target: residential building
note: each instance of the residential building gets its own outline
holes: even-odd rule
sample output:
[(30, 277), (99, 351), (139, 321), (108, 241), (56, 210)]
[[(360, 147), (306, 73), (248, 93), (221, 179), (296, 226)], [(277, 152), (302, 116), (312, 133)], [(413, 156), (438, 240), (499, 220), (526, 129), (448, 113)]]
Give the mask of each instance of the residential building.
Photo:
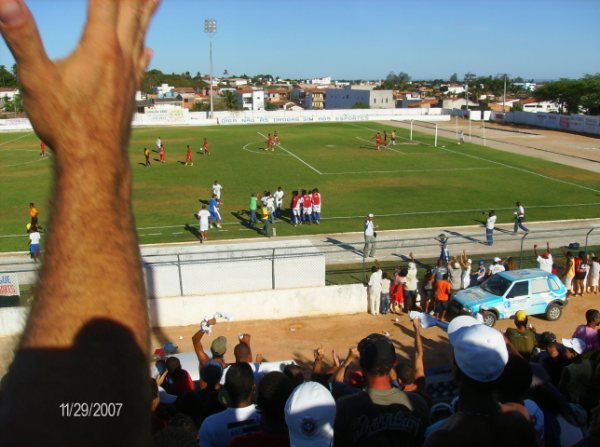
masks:
[(527, 99), (520, 100), (518, 104), (522, 106), (523, 111), (535, 113), (539, 112), (554, 113), (558, 113), (560, 109), (560, 105), (549, 101), (541, 101), (539, 102), (533, 98), (527, 98)]
[(316, 78), (313, 79), (309, 81), (307, 81), (307, 84), (327, 86), (331, 85), (332, 81), (331, 77), (329, 75), (328, 77)]
[(265, 92), (262, 90), (254, 90), (250, 87), (246, 87), (248, 86), (233, 91), (236, 96), (238, 104), (242, 107), (243, 110), (265, 110)]
[(326, 96), (325, 109), (348, 109), (352, 108), (358, 104), (362, 104), (373, 109), (388, 109), (395, 108), (395, 103), (392, 90), (380, 90), (356, 89), (347, 87), (342, 89), (327, 89), (325, 92)]
[[(447, 109), (459, 109), (467, 107), (467, 100), (464, 98), (450, 98), (442, 100), (442, 108)], [(479, 106), (478, 103), (471, 100), (468, 100), (468, 108), (474, 108)]]
[(15, 96), (15, 95), (19, 94), (19, 91), (17, 87), (0, 87), (0, 98), (3, 99), (7, 98), (5, 99), (13, 100)]

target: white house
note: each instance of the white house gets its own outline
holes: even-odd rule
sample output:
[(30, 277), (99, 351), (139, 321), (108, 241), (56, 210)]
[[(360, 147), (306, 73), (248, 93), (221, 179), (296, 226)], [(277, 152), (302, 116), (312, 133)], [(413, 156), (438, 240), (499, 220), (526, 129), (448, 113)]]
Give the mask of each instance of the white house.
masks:
[(532, 99), (528, 99), (530, 100), (525, 100), (521, 101), (522, 107), (523, 107), (523, 111), (528, 112), (536, 113), (540, 112), (553, 113), (559, 113), (559, 105), (553, 102), (547, 101), (542, 101), (538, 102)]
[(242, 107), (243, 110), (265, 110), (265, 92), (262, 90), (245, 90), (236, 90), (234, 93), (236, 96), (238, 102)]
[(19, 94), (19, 92), (18, 88), (14, 87), (0, 87), (0, 98), (4, 99), (13, 100), (15, 96), (15, 95)]
[(172, 91), (174, 87), (169, 85), (165, 83), (164, 83), (159, 86), (154, 88), (156, 94), (160, 96), (160, 95), (164, 96), (171, 92)]
[(307, 81), (308, 84), (319, 85), (327, 85), (325, 86), (331, 85), (332, 80), (330, 76), (326, 77), (318, 78), (315, 78), (309, 81)]
[(334, 109), (349, 109), (358, 104), (363, 104), (372, 109), (388, 109), (395, 108), (395, 103), (392, 90), (364, 90), (354, 89), (346, 87), (342, 89), (327, 89), (325, 99), (325, 108), (329, 110)]

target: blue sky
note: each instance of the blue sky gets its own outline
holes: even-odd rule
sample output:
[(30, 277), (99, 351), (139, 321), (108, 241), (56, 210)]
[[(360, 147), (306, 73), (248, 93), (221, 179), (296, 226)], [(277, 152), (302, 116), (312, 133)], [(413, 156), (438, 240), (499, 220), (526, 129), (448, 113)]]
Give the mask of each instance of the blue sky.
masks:
[[(329, 75), (336, 79), (382, 79), (391, 71), (408, 73), (413, 79), (448, 78), (454, 71), (461, 77), (467, 72), (483, 75), (508, 74), (537, 79), (576, 78), (588, 73), (600, 73), (600, 0), (303, 0), (163, 0), (153, 21), (147, 40), (155, 55), (150, 67), (170, 72), (208, 73), (208, 39), (203, 30), (204, 18), (215, 18), (218, 22), (218, 32), (213, 38), (215, 74), (221, 74), (226, 68), (230, 74), (248, 74), (269, 73), (280, 77), (309, 78)], [(63, 57), (73, 49), (84, 25), (86, 0), (27, 0), (37, 21), (51, 58)], [(0, 64), (11, 66), (15, 60), (0, 39)]]

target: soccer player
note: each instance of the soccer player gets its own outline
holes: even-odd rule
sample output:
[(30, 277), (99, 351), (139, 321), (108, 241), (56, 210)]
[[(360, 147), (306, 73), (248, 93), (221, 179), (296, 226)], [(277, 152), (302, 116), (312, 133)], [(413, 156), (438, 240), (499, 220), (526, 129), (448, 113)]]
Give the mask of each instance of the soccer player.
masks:
[(276, 217), (280, 217), (282, 208), (284, 193), (281, 186), (278, 186), (277, 190), (273, 193), (273, 195), (275, 202), (275, 213)]
[(307, 190), (303, 190), (302, 193), (303, 220), (303, 221), (310, 224), (311, 223), (312, 207), (312, 201), (311, 194), (308, 193)]
[(202, 208), (198, 211), (197, 216), (199, 220), (200, 243), (203, 243), (203, 241), (207, 241), (208, 237), (208, 229), (209, 231), (211, 213), (206, 209), (206, 205), (202, 205)]
[(388, 147), (388, 136), (387, 131), (384, 131), (384, 136), (383, 145), (384, 147)]
[(217, 222), (216, 223), (216, 227), (220, 229), (221, 227), (222, 229), (221, 222), (221, 216), (219, 211), (220, 201), (214, 193), (209, 201), (209, 210), (211, 217), (211, 223)]
[(185, 165), (188, 166), (193, 166), (192, 151), (189, 145), (187, 145), (186, 150), (186, 158)]
[(391, 143), (392, 145), (396, 145), (396, 132), (394, 129), (391, 133)]
[(296, 226), (301, 223), (300, 215), (300, 203), (301, 205), (300, 197), (298, 191), (293, 191), (292, 194), (291, 206), (292, 208), (292, 223)]
[(31, 259), (35, 262), (39, 261), (40, 246), (40, 242), (41, 236), (36, 225), (31, 225), (31, 228), (29, 230), (29, 246)]
[(203, 143), (202, 150), (204, 155), (209, 155), (209, 144), (207, 138), (205, 137), (203, 141)]
[(313, 220), (316, 224), (320, 224), (321, 204), (321, 195), (319, 192), (318, 188), (314, 188), (312, 191), (312, 195), (311, 199), (312, 203), (312, 214)]
[(46, 144), (42, 141), (40, 141), (40, 151), (41, 149), (40, 155), (41, 157), (45, 157), (46, 155)]
[(160, 150), (163, 145), (162, 141), (160, 137), (161, 136), (159, 136), (156, 141), (157, 151), (161, 151)]
[(219, 180), (215, 180), (211, 188), (212, 189), (212, 193), (220, 202), (221, 198), (221, 192), (223, 189), (222, 185), (217, 181)]
[(377, 151), (379, 151), (382, 143), (382, 137), (380, 132), (377, 132), (375, 136), (374, 136), (376, 148)]
[(271, 135), (269, 132), (267, 139), (267, 146), (265, 149), (265, 150), (269, 150), (274, 151), (273, 144), (273, 140)]
[(33, 202), (32, 201), (29, 205), (30, 211), (29, 209), (30, 217), (30, 223), (32, 227), (34, 226), (38, 226), (38, 222), (39, 212), (35, 206)]
[(275, 144), (279, 144), (280, 141), (278, 132), (279, 131), (275, 130), (274, 135), (274, 142)]
[(162, 146), (159, 149), (159, 158), (161, 163), (165, 163), (165, 149), (164, 145), (160, 145)]
[(149, 167), (151, 166), (150, 161), (150, 152), (148, 148), (146, 146), (144, 149), (145, 165), (145, 167)]

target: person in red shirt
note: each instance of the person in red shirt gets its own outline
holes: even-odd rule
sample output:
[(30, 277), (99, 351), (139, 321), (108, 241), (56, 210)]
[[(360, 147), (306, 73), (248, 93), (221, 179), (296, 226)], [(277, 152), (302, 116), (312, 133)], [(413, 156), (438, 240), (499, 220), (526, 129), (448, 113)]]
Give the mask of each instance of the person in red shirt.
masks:
[(380, 133), (381, 132), (377, 132), (377, 133), (374, 138), (375, 139), (376, 149), (378, 151), (379, 151), (382, 143), (382, 137)]
[(149, 167), (151, 166), (150, 161), (150, 152), (148, 148), (146, 146), (144, 149), (145, 165), (145, 167)]
[(292, 223), (296, 226), (301, 223), (300, 204), (300, 197), (297, 191), (293, 191), (292, 196), (291, 204), (292, 210)]
[(209, 144), (207, 138), (205, 137), (203, 141), (203, 151), (204, 155), (208, 155), (209, 153)]
[(265, 150), (269, 150), (274, 151), (273, 142), (273, 140), (271, 135), (269, 132), (267, 139), (267, 146), (265, 149)]
[(169, 393), (179, 397), (189, 391), (194, 391), (194, 384), (189, 373), (186, 370), (182, 369), (180, 361), (177, 357), (170, 357), (166, 360), (167, 374), (162, 386)]
[(450, 283), (448, 280), (448, 276), (446, 273), (441, 280), (436, 281), (435, 286), (435, 317), (441, 320), (444, 320), (448, 309), (448, 304), (452, 288)]
[(274, 142), (275, 144), (279, 144), (280, 141), (278, 132), (277, 129), (274, 133)]
[(161, 163), (165, 163), (165, 150), (164, 145), (161, 145), (160, 149), (159, 150), (159, 158)]
[(312, 214), (313, 220), (316, 224), (320, 224), (321, 202), (321, 196), (317, 187), (312, 190), (312, 195), (311, 199), (312, 203)]
[(312, 219), (312, 211), (311, 194), (306, 191), (308, 190), (303, 190), (302, 193), (303, 220), (303, 222), (308, 223), (310, 224)]
[(404, 286), (400, 281), (398, 276), (396, 274), (395, 281), (391, 282), (390, 289), (390, 305), (391, 303), (390, 311), (395, 314), (402, 315), (402, 311), (404, 302)]
[(45, 157), (46, 155), (46, 145), (42, 140), (40, 143), (40, 151), (41, 149), (40, 155), (41, 157)]
[(193, 166), (192, 151), (189, 145), (187, 145), (186, 154), (186, 158), (185, 165), (188, 166)]

